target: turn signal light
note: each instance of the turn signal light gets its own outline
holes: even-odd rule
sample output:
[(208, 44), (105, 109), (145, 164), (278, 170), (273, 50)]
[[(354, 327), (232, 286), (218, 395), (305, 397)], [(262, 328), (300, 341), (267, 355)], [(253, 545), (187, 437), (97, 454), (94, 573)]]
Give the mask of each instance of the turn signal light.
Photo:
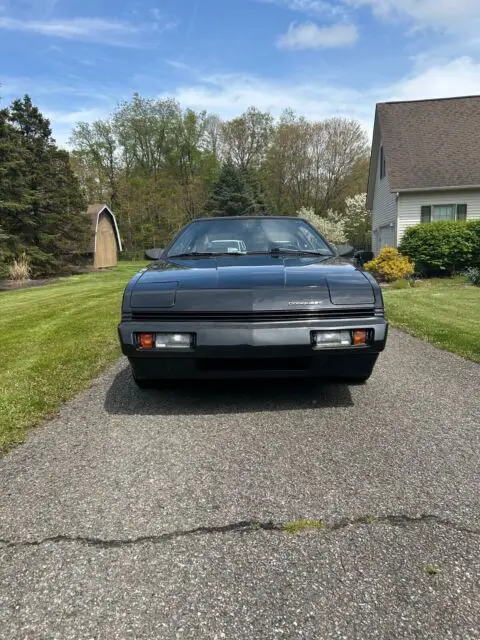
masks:
[(143, 349), (150, 349), (154, 348), (155, 344), (155, 334), (151, 333), (142, 333), (138, 334), (138, 342), (139, 346)]
[(352, 332), (353, 336), (353, 345), (355, 346), (366, 345), (368, 341), (368, 335), (367, 330), (363, 329), (357, 329)]

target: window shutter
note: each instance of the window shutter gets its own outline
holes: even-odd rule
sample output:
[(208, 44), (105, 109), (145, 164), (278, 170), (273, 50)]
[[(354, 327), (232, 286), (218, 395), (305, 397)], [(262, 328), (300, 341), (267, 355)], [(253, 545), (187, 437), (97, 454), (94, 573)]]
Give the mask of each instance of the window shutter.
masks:
[(431, 221), (431, 206), (422, 206), (421, 209), (421, 223), (430, 223)]
[(467, 205), (465, 204), (461, 204), (457, 205), (457, 220), (460, 221), (466, 221), (467, 217)]

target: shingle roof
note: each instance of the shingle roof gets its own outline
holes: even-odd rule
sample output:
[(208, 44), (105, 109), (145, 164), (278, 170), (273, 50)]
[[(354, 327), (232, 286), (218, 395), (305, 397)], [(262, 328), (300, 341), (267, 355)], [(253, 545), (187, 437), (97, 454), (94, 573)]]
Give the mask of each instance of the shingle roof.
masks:
[(381, 103), (377, 105), (377, 116), (384, 147), (390, 184), (392, 191), (411, 189), (476, 186), (480, 185), (480, 96), (403, 102)]

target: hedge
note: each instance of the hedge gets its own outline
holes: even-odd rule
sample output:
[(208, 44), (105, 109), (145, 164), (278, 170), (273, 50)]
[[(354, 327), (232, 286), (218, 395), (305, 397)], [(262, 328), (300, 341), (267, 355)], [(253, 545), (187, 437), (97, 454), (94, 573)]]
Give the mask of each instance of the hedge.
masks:
[(469, 267), (480, 266), (480, 221), (457, 222), (453, 221), (446, 221), (418, 225), (408, 228), (400, 244), (400, 252), (415, 262), (417, 274), (424, 276), (445, 276), (464, 271)]

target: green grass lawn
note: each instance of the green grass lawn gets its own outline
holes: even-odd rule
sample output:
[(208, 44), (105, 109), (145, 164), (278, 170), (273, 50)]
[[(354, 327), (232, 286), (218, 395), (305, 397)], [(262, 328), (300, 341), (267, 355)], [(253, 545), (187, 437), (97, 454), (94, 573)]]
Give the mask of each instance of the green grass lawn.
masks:
[(145, 263), (126, 262), (111, 270), (65, 278), (54, 284), (42, 287), (0, 293), (0, 326), (1, 348), (0, 389), (0, 452), (24, 440), (26, 429), (53, 413), (80, 390), (86, 387), (91, 379), (109, 364), (113, 363), (120, 353), (116, 329), (120, 316), (121, 295), (127, 282)]
[(458, 354), (480, 363), (480, 288), (465, 285), (465, 278), (458, 277), (449, 279), (435, 279), (419, 283), (417, 287), (401, 290), (384, 289), (384, 295), (388, 318), (392, 325), (416, 336), (429, 341), (438, 347)]

